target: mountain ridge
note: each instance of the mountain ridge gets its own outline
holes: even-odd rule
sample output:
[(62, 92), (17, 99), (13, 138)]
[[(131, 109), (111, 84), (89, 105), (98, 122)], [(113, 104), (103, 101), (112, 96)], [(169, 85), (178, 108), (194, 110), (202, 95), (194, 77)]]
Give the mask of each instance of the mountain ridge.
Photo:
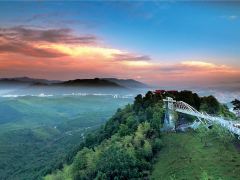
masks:
[(108, 78), (96, 78), (98, 77), (91, 79), (76, 79), (64, 81), (58, 80), (36, 79), (34, 78), (24, 77), (16, 77), (12, 78), (0, 78), (0, 84), (4, 84), (6, 85), (11, 84), (11, 85), (15, 84), (37, 86), (71, 86), (96, 87), (109, 87), (128, 88), (140, 88), (149, 87), (149, 86), (141, 82), (137, 81), (133, 79), (128, 79)]

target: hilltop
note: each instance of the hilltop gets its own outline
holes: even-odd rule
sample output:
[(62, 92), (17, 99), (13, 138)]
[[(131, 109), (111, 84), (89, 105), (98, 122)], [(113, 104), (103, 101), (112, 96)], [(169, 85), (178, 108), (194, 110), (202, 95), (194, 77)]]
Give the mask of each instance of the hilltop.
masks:
[[(201, 178), (213, 176), (217, 178), (227, 172), (230, 168), (236, 172), (239, 172), (239, 155), (232, 143), (239, 143), (232, 135), (220, 127), (213, 125), (210, 130), (203, 126), (199, 127), (197, 131), (189, 131), (182, 135), (182, 133), (164, 133), (159, 131), (162, 126), (164, 115), (164, 108), (163, 99), (169, 96), (180, 101), (184, 101), (200, 111), (204, 111), (210, 114), (223, 115), (221, 116), (236, 119), (235, 115), (228, 110), (227, 106), (221, 104), (214, 96), (201, 97), (190, 91), (167, 91), (163, 94), (159, 93), (154, 93), (149, 91), (145, 96), (140, 95), (136, 96), (133, 104), (117, 111), (113, 117), (109, 119), (103, 127), (89, 134), (76, 152), (68, 156), (66, 163), (61, 170), (53, 171), (52, 174), (45, 177), (46, 180), (57, 179), (137, 179), (135, 178), (147, 179), (151, 178), (158, 179), (185, 179), (191, 177)], [(188, 115), (180, 114), (176, 114), (176, 124), (189, 123), (196, 119)], [(223, 166), (223, 163), (218, 163), (220, 159), (212, 160), (219, 157), (223, 162), (227, 162), (230, 155), (232, 163), (228, 163), (228, 166)], [(231, 177), (240, 178), (239, 174), (235, 173)], [(219, 152), (224, 149), (226, 151), (222, 156)], [(204, 161), (206, 166), (200, 167)], [(211, 172), (213, 167), (217, 171)], [(217, 151), (218, 156), (214, 155)], [(185, 143), (189, 142), (189, 146)]]
[(60, 83), (54, 84), (56, 85), (73, 86), (77, 86), (94, 87), (109, 87), (116, 88), (114, 87), (120, 88), (124, 88), (124, 87), (114, 82), (103, 79), (95, 78), (93, 79), (79, 79), (71, 80)]

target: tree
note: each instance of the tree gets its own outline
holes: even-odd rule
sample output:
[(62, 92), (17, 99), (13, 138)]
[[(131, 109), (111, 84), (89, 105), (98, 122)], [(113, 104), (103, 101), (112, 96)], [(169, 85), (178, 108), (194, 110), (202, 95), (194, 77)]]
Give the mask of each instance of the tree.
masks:
[(119, 134), (121, 137), (124, 136), (128, 135), (130, 132), (130, 131), (127, 125), (123, 124), (120, 125)]
[(158, 132), (159, 132), (160, 129), (162, 125), (162, 122), (161, 122), (163, 118), (164, 114), (163, 103), (157, 103), (153, 109), (153, 116), (151, 120), (150, 121), (151, 127)]
[(240, 100), (236, 99), (235, 100), (231, 102), (234, 106), (234, 110), (240, 110)]
[(150, 121), (151, 126), (154, 130), (159, 131), (160, 131), (160, 126), (161, 128), (162, 124), (161, 120), (163, 116), (163, 113), (161, 112), (154, 112), (153, 115), (153, 117)]
[(126, 124), (128, 127), (132, 132), (135, 131), (138, 125), (138, 121), (135, 119), (137, 118), (132, 115), (130, 115), (126, 120)]
[(142, 108), (143, 100), (142, 96), (143, 95), (139, 94), (135, 97), (135, 99), (133, 107), (134, 111), (137, 112)]
[(143, 154), (145, 158), (150, 158), (152, 155), (152, 147), (149, 141), (145, 140), (144, 141), (143, 150)]
[(105, 174), (108, 180), (109, 179), (113, 179), (117, 177), (119, 179), (127, 179), (139, 177), (137, 171), (138, 173), (138, 169), (136, 166), (137, 161), (136, 161), (135, 157), (131, 156), (126, 149), (125, 149), (120, 145), (116, 144), (112, 144), (106, 151), (104, 151), (99, 160), (98, 163), (97, 168), (98, 166), (98, 172), (101, 172), (101, 174)]
[(208, 97), (204, 97), (201, 99), (201, 103), (200, 110), (203, 111), (204, 111), (210, 114), (218, 114), (220, 110), (220, 104), (217, 99), (213, 96), (206, 96)]
[(200, 106), (200, 100), (199, 96), (195, 93), (194, 93), (191, 91), (184, 90), (184, 91), (179, 92), (176, 96), (176, 100), (179, 101), (183, 101), (187, 103), (192, 106), (198, 110)]
[(234, 107), (233, 106), (234, 112), (235, 110), (238, 114), (239, 117), (240, 115), (240, 100), (236, 99), (235, 100), (230, 103), (232, 103)]
[(145, 96), (144, 98), (143, 96), (143, 108), (145, 109), (153, 105), (154, 101), (153, 103), (153, 98), (154, 96), (152, 92), (150, 91), (148, 91)]

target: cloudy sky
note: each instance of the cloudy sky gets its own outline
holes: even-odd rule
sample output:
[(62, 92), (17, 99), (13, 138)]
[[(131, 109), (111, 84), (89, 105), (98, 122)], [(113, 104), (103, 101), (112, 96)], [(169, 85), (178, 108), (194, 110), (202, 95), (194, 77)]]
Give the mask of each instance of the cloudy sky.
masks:
[(0, 77), (6, 77), (27, 76), (36, 78), (57, 79), (64, 80), (78, 78), (108, 77), (127, 78), (133, 78), (150, 84), (165, 85), (185, 85), (205, 85), (239, 83), (240, 79), (240, 3), (236, 2), (227, 3), (223, 2), (159, 2), (155, 1), (149, 2), (70, 2), (22, 1), (8, 2), (0, 1)]

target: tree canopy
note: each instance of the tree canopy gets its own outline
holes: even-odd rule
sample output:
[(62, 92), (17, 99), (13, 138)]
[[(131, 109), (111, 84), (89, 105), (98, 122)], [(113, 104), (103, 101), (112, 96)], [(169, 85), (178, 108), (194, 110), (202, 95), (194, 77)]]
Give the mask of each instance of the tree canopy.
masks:
[[(170, 96), (179, 101), (184, 101), (199, 110), (202, 110), (212, 114), (216, 114), (231, 115), (227, 107), (219, 103), (216, 98), (212, 96), (204, 97), (200, 97), (195, 93), (189, 91), (173, 92), (175, 93), (168, 92), (164, 94), (159, 94), (149, 91), (145, 96), (139, 95), (136, 96), (133, 105), (128, 105), (122, 109), (118, 109), (116, 113), (106, 122), (106, 124), (96, 131), (87, 135), (85, 142), (81, 146), (81, 148), (73, 160), (73, 163), (64, 167), (63, 171), (58, 171), (46, 177), (46, 179), (62, 179), (58, 177), (70, 177), (70, 179), (135, 179), (142, 179), (147, 178), (151, 170), (154, 158), (161, 149), (162, 147), (162, 143), (160, 130), (165, 111), (164, 108), (163, 98)], [(206, 130), (202, 128), (199, 131), (203, 132), (201, 136), (205, 137)], [(187, 122), (190, 119), (186, 118)]]
[(240, 110), (240, 100), (236, 99), (232, 101), (233, 107), (234, 105), (233, 109), (237, 111)]

